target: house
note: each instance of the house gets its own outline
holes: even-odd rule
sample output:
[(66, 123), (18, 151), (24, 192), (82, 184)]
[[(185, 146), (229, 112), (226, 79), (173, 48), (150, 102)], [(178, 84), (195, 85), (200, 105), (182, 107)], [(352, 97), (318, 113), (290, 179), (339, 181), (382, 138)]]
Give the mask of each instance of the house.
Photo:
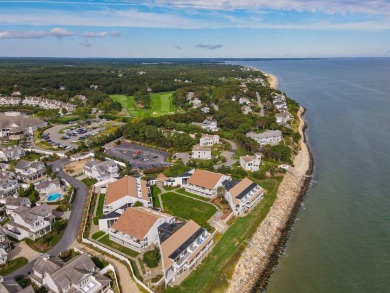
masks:
[(4, 198), (18, 194), (17, 193), (19, 188), (19, 184), (17, 180), (15, 178), (14, 173), (6, 171), (1, 171), (0, 174), (0, 198)]
[(202, 146), (198, 145), (194, 145), (192, 149), (192, 153), (191, 158), (196, 159), (202, 159), (207, 160), (212, 158), (211, 155), (211, 147)]
[(250, 156), (248, 155), (244, 156), (240, 156), (240, 166), (245, 170), (254, 172), (259, 170), (261, 163), (261, 154), (255, 154), (255, 156)]
[(35, 189), (39, 192), (40, 195), (45, 196), (51, 193), (61, 193), (62, 195), (62, 191), (60, 182), (58, 178), (56, 178), (52, 180), (50, 179), (41, 181), (39, 184), (35, 185)]
[(206, 114), (210, 112), (210, 108), (208, 107), (204, 107), (200, 109), (202, 112)]
[(265, 132), (261, 133), (250, 132), (246, 134), (246, 136), (251, 138), (255, 140), (255, 141), (259, 143), (260, 147), (262, 147), (268, 144), (273, 145), (275, 145), (279, 143), (282, 139), (282, 134), (280, 130), (266, 130)]
[(193, 105), (192, 106), (193, 108), (197, 108), (201, 107), (202, 103), (202, 101), (197, 98), (195, 98), (189, 101), (189, 103)]
[(286, 103), (284, 102), (276, 102), (278, 103), (274, 103), (274, 106), (277, 110), (282, 111), (287, 111), (288, 109), (288, 107)]
[(290, 118), (290, 114), (288, 112), (284, 112), (282, 113), (278, 113), (275, 115), (276, 121), (276, 123), (280, 125), (286, 125)]
[(25, 288), (23, 288), (12, 278), (3, 278), (1, 275), (0, 277), (0, 292), (3, 293), (35, 293), (35, 292), (32, 286), (30, 285)]
[(90, 89), (97, 90), (98, 89), (98, 85), (96, 85), (92, 84), (91, 86), (90, 84)]
[(2, 265), (6, 263), (8, 258), (8, 254), (4, 249), (0, 248), (0, 265)]
[(148, 207), (152, 207), (151, 193), (146, 181), (139, 178), (128, 176), (126, 176), (111, 183), (107, 187), (107, 191), (103, 208), (103, 213), (106, 214), (110, 213), (120, 208), (125, 209), (130, 206), (137, 202), (141, 202), (144, 206)]
[(249, 105), (251, 102), (247, 97), (240, 97), (239, 99), (239, 103), (240, 105), (243, 104)]
[(76, 292), (88, 293), (103, 292), (107, 292), (110, 288), (110, 279), (101, 274), (89, 255), (85, 253), (83, 253), (65, 263), (61, 259), (57, 257), (44, 254), (37, 258), (32, 268), (32, 272), (29, 276), (32, 282), (38, 286), (47, 288), (48, 292), (67, 292), (71, 293)]
[(10, 147), (6, 148), (0, 150), (0, 160), (4, 162), (7, 162), (15, 160), (19, 160), (25, 155), (25, 151), (20, 147), (15, 145), (14, 147)]
[(50, 207), (46, 203), (40, 204), (38, 201), (36, 206), (32, 208), (21, 206), (11, 212), (11, 220), (5, 224), (4, 229), (6, 234), (18, 240), (21, 240), (25, 238), (28, 238), (32, 240), (35, 240), (50, 232), (55, 218)]
[(128, 207), (112, 226), (108, 229), (109, 239), (118, 243), (123, 246), (128, 247), (138, 252), (144, 252), (150, 245), (158, 243), (158, 231), (157, 229), (161, 224), (166, 223), (170, 224), (175, 221), (175, 217), (150, 209), (142, 207)]
[(115, 162), (111, 160), (104, 161), (102, 162), (98, 162), (91, 159), (85, 165), (83, 169), (84, 172), (87, 177), (93, 178), (97, 180), (97, 181), (101, 181), (113, 178), (115, 178), (119, 177), (119, 168)]
[(10, 139), (21, 139), (25, 135), (32, 135), (34, 130), (36, 130), (47, 125), (47, 123), (40, 119), (34, 117), (30, 117), (19, 112), (5, 112), (0, 114), (0, 137), (6, 137)]
[(0, 105), (3, 106), (11, 106), (20, 105), (21, 101), (21, 98), (19, 97), (14, 96), (8, 97), (2, 97), (0, 94)]
[(242, 106), (241, 110), (244, 115), (246, 115), (252, 112), (252, 108), (250, 106), (246, 105), (245, 105), (243, 106)]
[(192, 91), (188, 92), (187, 92), (186, 96), (186, 100), (190, 101), (191, 100), (195, 97), (195, 93)]
[(213, 235), (193, 221), (191, 220), (183, 225), (179, 225), (164, 225), (164, 229), (161, 230), (159, 234), (160, 240), (160, 249), (162, 257), (162, 264), (165, 282), (166, 285), (171, 282), (175, 281), (183, 272), (194, 270), (211, 249), (214, 242)]
[(16, 197), (10, 196), (6, 198), (5, 202), (5, 206), (6, 214), (9, 215), (15, 210), (20, 207), (25, 207), (29, 208), (31, 207), (31, 203), (29, 199), (26, 197)]
[(242, 179), (244, 180), (236, 181), (231, 180), (222, 182), (225, 189), (225, 197), (229, 204), (234, 214), (238, 215), (242, 214), (255, 205), (259, 202), (263, 195), (263, 189), (257, 184), (253, 182), (247, 178)]
[(2, 249), (6, 252), (9, 252), (7, 251), (11, 250), (11, 246), (10, 242), (7, 238), (4, 230), (2, 226), (0, 224), (0, 249)]
[(34, 106), (39, 106), (40, 103), (42, 99), (41, 97), (30, 96), (26, 96), (23, 100), (22, 103), (23, 105)]
[(218, 132), (217, 121), (213, 120), (207, 120), (207, 119), (202, 122), (203, 123), (192, 122), (192, 124), (198, 126), (207, 131), (212, 132)]
[(15, 168), (15, 172), (17, 176), (18, 179), (26, 182), (29, 183), (42, 177), (46, 172), (46, 168), (43, 162), (37, 161), (37, 160), (33, 162), (25, 160), (21, 160), (16, 164)]
[(204, 170), (196, 169), (188, 180), (186, 185), (184, 185), (186, 191), (200, 195), (208, 198), (212, 198), (217, 196), (217, 191), (218, 187), (222, 186), (222, 182), (226, 180), (230, 180), (232, 177), (225, 175)]
[(218, 144), (220, 142), (220, 138), (219, 135), (214, 135), (202, 134), (201, 138), (200, 139), (200, 146), (213, 146), (214, 144)]

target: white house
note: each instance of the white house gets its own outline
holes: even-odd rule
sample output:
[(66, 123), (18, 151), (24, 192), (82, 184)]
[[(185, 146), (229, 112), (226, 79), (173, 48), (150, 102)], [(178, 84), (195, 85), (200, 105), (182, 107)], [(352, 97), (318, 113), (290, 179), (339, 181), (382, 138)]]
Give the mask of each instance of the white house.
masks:
[(141, 202), (144, 206), (148, 207), (152, 207), (152, 202), (150, 189), (147, 185), (146, 181), (139, 178), (128, 176), (126, 176), (111, 183), (107, 187), (107, 191), (103, 208), (103, 213), (108, 214), (120, 208), (125, 209), (130, 206), (137, 202)]
[(123, 246), (128, 247), (138, 252), (144, 252), (150, 245), (158, 243), (158, 227), (164, 223), (172, 224), (175, 220), (175, 217), (150, 209), (142, 207), (128, 207), (112, 226), (108, 229), (109, 239), (118, 243)]
[(21, 180), (26, 182), (30, 182), (40, 178), (45, 174), (46, 170), (44, 163), (36, 160), (35, 162), (25, 160), (21, 160), (16, 164), (15, 168), (15, 172), (17, 176), (17, 178)]
[(18, 180), (16, 180), (13, 173), (6, 171), (0, 171), (0, 198), (4, 198), (15, 195), (17, 194), (19, 187), (19, 185)]
[(213, 146), (214, 144), (218, 144), (220, 142), (220, 138), (219, 135), (214, 135), (202, 134), (201, 138), (200, 139), (200, 146)]
[(8, 253), (2, 248), (0, 248), (0, 265), (2, 265), (6, 263), (8, 258)]
[(258, 171), (260, 167), (261, 163), (261, 154), (255, 154), (255, 156), (250, 156), (248, 155), (244, 156), (240, 156), (240, 165), (244, 170), (251, 171)]
[(207, 120), (207, 119), (202, 122), (203, 123), (192, 122), (192, 124), (198, 126), (207, 131), (212, 132), (218, 132), (217, 121), (213, 120)]
[(207, 160), (212, 158), (211, 153), (211, 147), (202, 146), (198, 145), (194, 145), (192, 149), (192, 153), (191, 158), (196, 159), (202, 159)]
[(239, 100), (239, 104), (244, 104), (248, 105), (252, 102), (246, 97), (240, 97)]
[(51, 193), (58, 193), (62, 194), (62, 191), (60, 182), (58, 178), (56, 178), (52, 180), (50, 179), (41, 181), (39, 184), (35, 185), (35, 189), (38, 191), (41, 196), (45, 196)]
[(160, 234), (160, 249), (162, 257), (162, 264), (164, 277), (166, 285), (171, 282), (175, 281), (181, 274), (195, 269), (201, 262), (211, 249), (214, 242), (213, 235), (193, 221), (191, 219), (190, 221), (178, 227), (174, 227), (171, 229), (164, 229), (166, 230), (170, 230), (174, 233), (168, 233), (162, 230)]
[(277, 113), (275, 116), (276, 119), (276, 123), (280, 125), (284, 125), (288, 122), (290, 118), (290, 114), (288, 112), (284, 112), (282, 113)]
[(0, 150), (0, 160), (6, 162), (8, 162), (14, 160), (20, 160), (25, 154), (25, 152), (22, 147), (16, 146), (12, 147), (10, 147), (3, 149)]
[(25, 207), (29, 208), (31, 207), (31, 203), (29, 199), (26, 197), (17, 197), (9, 196), (11, 197), (7, 197), (5, 201), (5, 206), (6, 214), (9, 215), (15, 210), (20, 207)]
[[(4, 263), (5, 262), (7, 261), (7, 252), (11, 250), (11, 246), (10, 242), (7, 238), (4, 230), (2, 226), (0, 226), (0, 249), (2, 253), (2, 260), (0, 260), (0, 264)], [(4, 262), (2, 262), (3, 260)]]
[(0, 113), (0, 137), (6, 137), (10, 139), (20, 139), (26, 134), (32, 135), (33, 131), (46, 125), (48, 123), (34, 117), (30, 117), (19, 112), (6, 112), (4, 113)]
[(242, 106), (241, 110), (244, 115), (246, 115), (252, 112), (252, 108), (250, 106), (246, 105), (245, 105), (243, 106)]
[(32, 282), (39, 287), (43, 286), (47, 288), (49, 292), (67, 292), (71, 293), (76, 292), (90, 293), (107, 292), (110, 288), (110, 279), (101, 274), (89, 255), (84, 253), (64, 263), (60, 258), (44, 254), (38, 257), (32, 268), (32, 272), (29, 276)]
[(87, 162), (84, 167), (83, 170), (86, 176), (92, 178), (96, 179), (97, 181), (101, 181), (106, 180), (111, 178), (115, 178), (119, 177), (119, 168), (117, 164), (113, 161), (111, 160), (100, 162), (95, 161), (92, 159)]
[(268, 144), (271, 145), (275, 145), (279, 143), (282, 139), (282, 134), (280, 130), (266, 130), (265, 132), (261, 133), (250, 132), (246, 134), (246, 136), (251, 138), (255, 140), (255, 141), (259, 143), (260, 147), (262, 147)]
[(231, 178), (230, 176), (212, 172), (198, 169), (194, 171), (194, 172), (188, 180), (186, 185), (184, 186), (186, 191), (200, 195), (208, 198), (212, 198), (217, 196), (217, 191), (218, 187), (222, 186), (222, 182), (226, 180), (230, 180)]
[(263, 189), (257, 184), (253, 182), (247, 178), (242, 179), (244, 180), (236, 181), (227, 181), (223, 182), (225, 189), (225, 197), (229, 204), (234, 214), (237, 215), (243, 214), (245, 212), (250, 208), (258, 203), (261, 199), (263, 195)]
[(41, 237), (51, 231), (51, 226), (55, 219), (51, 209), (48, 205), (44, 204), (40, 204), (32, 208), (21, 206), (11, 212), (11, 216), (12, 220), (6, 223), (4, 227), (6, 234), (18, 240), (21, 240), (25, 238), (30, 238), (31, 240), (35, 240)]

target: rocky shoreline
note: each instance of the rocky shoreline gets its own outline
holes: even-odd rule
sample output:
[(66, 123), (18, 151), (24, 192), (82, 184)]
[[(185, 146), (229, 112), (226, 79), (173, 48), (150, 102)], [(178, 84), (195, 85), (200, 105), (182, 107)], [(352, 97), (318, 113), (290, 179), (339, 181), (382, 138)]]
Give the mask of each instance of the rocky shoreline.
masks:
[(277, 263), (281, 252), (288, 238), (288, 234), (294, 222), (311, 179), (309, 175), (311, 175), (313, 168), (313, 162), (312, 155), (308, 147), (305, 132), (307, 125), (302, 117), (305, 111), (304, 107), (300, 107), (298, 114), (300, 121), (299, 130), (302, 137), (300, 150), (294, 159), (294, 167), (284, 177), (279, 186), (276, 199), (265, 219), (260, 225), (251, 240), (252, 245), (248, 245), (242, 254), (236, 266), (228, 288), (226, 292), (260, 292), (264, 290), (267, 284), (273, 269)]

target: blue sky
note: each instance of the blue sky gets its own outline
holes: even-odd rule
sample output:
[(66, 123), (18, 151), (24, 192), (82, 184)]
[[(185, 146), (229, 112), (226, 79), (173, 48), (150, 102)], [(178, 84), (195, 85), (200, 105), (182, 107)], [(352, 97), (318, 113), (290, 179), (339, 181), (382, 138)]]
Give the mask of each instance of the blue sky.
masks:
[(232, 57), (240, 58), (251, 57), (267, 58), (282, 57), (390, 57), (390, 0), (196, 0), (149, 0), (143, 1), (121, 0), (3, 0), (0, 3), (0, 56), (59, 57)]

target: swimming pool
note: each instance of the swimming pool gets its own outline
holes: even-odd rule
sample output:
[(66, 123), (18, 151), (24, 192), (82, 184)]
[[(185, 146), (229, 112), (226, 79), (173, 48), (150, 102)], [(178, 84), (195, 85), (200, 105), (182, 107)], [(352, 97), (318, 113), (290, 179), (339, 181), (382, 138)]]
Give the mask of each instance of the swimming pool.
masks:
[(47, 197), (47, 201), (54, 201), (58, 199), (58, 198), (62, 196), (60, 193), (51, 193), (53, 194), (49, 194)]

